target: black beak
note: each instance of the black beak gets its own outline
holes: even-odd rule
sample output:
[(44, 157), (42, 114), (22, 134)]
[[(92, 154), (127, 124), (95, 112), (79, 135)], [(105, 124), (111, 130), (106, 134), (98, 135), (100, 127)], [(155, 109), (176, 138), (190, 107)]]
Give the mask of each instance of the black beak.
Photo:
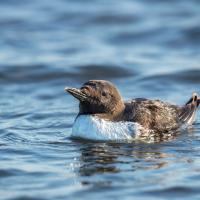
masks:
[(86, 94), (81, 91), (81, 89), (73, 88), (66, 87), (65, 90), (65, 91), (69, 93), (73, 96), (80, 101), (84, 101), (88, 98)]

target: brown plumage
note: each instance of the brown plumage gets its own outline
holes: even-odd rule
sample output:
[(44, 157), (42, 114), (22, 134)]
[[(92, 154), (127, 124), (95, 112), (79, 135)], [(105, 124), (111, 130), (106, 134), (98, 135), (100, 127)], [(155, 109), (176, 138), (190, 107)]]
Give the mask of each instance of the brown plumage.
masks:
[(194, 122), (196, 110), (200, 102), (200, 100), (195, 92), (186, 105), (180, 106), (172, 105), (168, 103), (163, 102), (159, 100), (151, 100), (139, 98), (138, 99), (134, 99), (128, 102), (124, 102), (118, 90), (113, 84), (108, 81), (100, 80), (92, 80), (85, 83), (80, 89), (72, 88), (66, 88), (65, 90), (71, 94), (80, 101), (79, 107), (80, 107), (78, 115), (94, 115), (100, 118), (113, 121), (128, 121), (137, 122), (141, 125), (146, 129), (151, 130), (155, 132), (161, 132), (163, 133), (178, 129), (182, 125), (190, 125)]

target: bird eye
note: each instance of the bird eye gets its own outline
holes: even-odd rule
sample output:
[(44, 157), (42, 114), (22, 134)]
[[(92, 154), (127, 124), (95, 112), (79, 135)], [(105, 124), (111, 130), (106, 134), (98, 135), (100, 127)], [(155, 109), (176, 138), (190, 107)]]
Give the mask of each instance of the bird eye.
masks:
[(108, 96), (105, 94), (107, 93), (103, 91), (102, 94), (102, 96)]

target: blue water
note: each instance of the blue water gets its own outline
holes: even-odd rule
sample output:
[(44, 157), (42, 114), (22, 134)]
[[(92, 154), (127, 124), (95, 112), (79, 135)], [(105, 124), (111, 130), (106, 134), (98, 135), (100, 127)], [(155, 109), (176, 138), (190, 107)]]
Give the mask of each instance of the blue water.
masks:
[(112, 81), (119, 89), (125, 100), (136, 97), (143, 97), (163, 100), (179, 104), (185, 103), (191, 95), (193, 91), (200, 92), (200, 0), (125, 0), (121, 1), (111, 0), (36, 0), (32, 1), (24, 0), (0, 0), (0, 7), (0, 163), (0, 200), (37, 200), (74, 199), (137, 199), (141, 200), (150, 199), (200, 199), (200, 115), (198, 114), (196, 122), (191, 129), (174, 138), (150, 143), (135, 142), (127, 144), (123, 143), (101, 143), (71, 140), (70, 137), (73, 121), (78, 111), (78, 102), (64, 92), (64, 86), (70, 86), (79, 87), (84, 82), (90, 79), (104, 79)]

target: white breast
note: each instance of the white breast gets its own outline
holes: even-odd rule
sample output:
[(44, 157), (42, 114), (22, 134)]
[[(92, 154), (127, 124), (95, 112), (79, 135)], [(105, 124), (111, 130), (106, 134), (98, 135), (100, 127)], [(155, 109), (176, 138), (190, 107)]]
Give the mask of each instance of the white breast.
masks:
[(130, 140), (140, 135), (141, 126), (137, 123), (131, 122), (113, 122), (101, 119), (93, 116), (87, 115), (79, 115), (81, 116), (77, 117), (74, 123), (72, 130), (72, 137), (77, 137), (86, 139), (97, 140)]

